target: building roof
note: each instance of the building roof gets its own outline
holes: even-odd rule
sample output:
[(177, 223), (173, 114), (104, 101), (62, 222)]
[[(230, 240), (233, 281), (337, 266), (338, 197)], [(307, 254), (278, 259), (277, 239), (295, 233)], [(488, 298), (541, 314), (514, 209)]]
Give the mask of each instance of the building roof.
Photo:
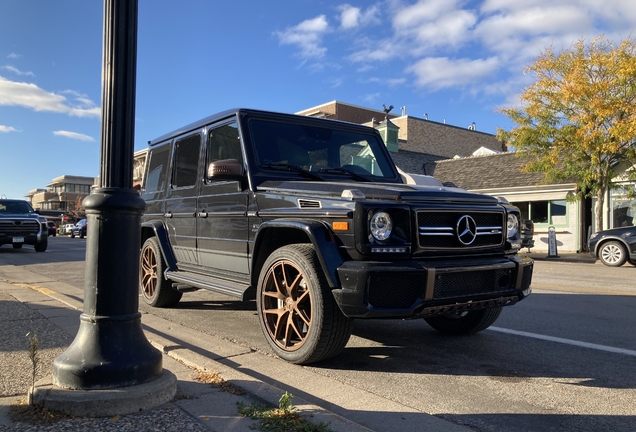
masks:
[[(298, 115), (313, 116), (326, 118), (360, 124), (370, 123), (374, 119), (379, 122), (385, 118), (385, 113), (379, 109), (367, 108), (335, 100), (297, 112)], [(399, 117), (394, 114), (388, 114), (389, 119)]]
[(446, 157), (442, 156), (405, 150), (400, 149), (398, 153), (390, 153), (391, 156), (395, 164), (406, 173), (415, 174), (430, 174), (425, 171), (425, 167), (429, 164), (436, 161), (446, 159)]
[[(426, 174), (431, 175), (443, 182), (452, 182), (458, 187), (469, 190), (476, 190), (519, 187), (545, 185), (544, 173), (533, 172), (529, 173), (521, 171), (522, 165), (528, 162), (528, 158), (520, 157), (514, 151), (496, 154), (455, 159), (442, 160), (426, 164)], [(570, 180), (554, 182), (553, 184), (572, 184), (574, 180)]]
[(57, 185), (70, 184), (74, 184), (93, 185), (95, 181), (95, 177), (91, 177), (68, 175), (63, 175), (53, 179), (50, 183), (45, 186), (52, 187)]

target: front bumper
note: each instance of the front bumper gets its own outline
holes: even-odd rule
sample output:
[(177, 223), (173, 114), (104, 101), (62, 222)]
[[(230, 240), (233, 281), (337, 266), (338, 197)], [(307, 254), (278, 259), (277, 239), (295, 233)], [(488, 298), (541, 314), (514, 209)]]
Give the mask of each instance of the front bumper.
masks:
[(338, 274), (342, 287), (332, 290), (333, 294), (341, 310), (346, 316), (354, 318), (408, 318), (490, 307), (511, 305), (529, 295), (534, 262), (531, 258), (515, 256), (509, 257), (446, 261), (363, 262), (359, 261), (346, 262), (338, 268)]

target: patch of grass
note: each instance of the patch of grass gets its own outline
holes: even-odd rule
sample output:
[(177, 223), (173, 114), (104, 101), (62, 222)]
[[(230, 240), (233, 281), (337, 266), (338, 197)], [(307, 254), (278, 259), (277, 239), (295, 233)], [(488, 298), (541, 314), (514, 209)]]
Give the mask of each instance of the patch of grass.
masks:
[[(35, 389), (35, 384), (39, 363), (40, 365), (39, 350), (39, 343), (36, 332), (29, 339), (29, 343), (28, 348), (29, 358), (32, 364), (32, 379), (31, 392), (28, 399), (29, 404), (32, 405), (33, 403), (32, 396)], [(28, 337), (31, 333), (30, 331), (26, 336)]]
[(259, 404), (250, 404), (246, 406), (242, 402), (238, 402), (238, 411), (240, 415), (259, 421), (258, 426), (252, 426), (251, 429), (257, 429), (263, 432), (333, 432), (329, 425), (322, 422), (316, 424), (309, 422), (301, 417), (297, 412), (296, 408), (292, 404), (293, 395), (287, 392), (284, 393), (279, 400), (279, 408), (274, 408)]

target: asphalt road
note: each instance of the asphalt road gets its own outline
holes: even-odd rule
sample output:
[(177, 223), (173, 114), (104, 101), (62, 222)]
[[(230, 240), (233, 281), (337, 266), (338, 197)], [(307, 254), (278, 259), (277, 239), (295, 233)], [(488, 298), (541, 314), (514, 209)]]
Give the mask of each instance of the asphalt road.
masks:
[[(345, 384), (365, 390), (410, 407), (482, 431), (634, 431), (636, 427), (636, 343), (633, 314), (636, 309), (636, 268), (630, 265), (614, 268), (593, 264), (538, 261), (535, 266), (532, 296), (513, 307), (506, 308), (493, 327), (472, 337), (449, 337), (440, 335), (421, 321), (356, 321), (353, 336), (343, 353), (336, 358), (305, 368), (314, 373), (329, 376)], [(259, 328), (254, 303), (244, 303), (205, 291), (187, 293), (177, 307), (172, 309), (155, 309), (140, 305), (142, 310), (269, 355), (269, 350)], [(79, 288), (72, 295), (83, 297), (85, 240), (58, 237), (50, 239), (47, 253), (37, 253), (25, 246), (22, 251), (0, 246), (0, 264), (26, 265), (28, 270), (55, 278)], [(259, 377), (274, 384), (285, 383), (286, 376)]]

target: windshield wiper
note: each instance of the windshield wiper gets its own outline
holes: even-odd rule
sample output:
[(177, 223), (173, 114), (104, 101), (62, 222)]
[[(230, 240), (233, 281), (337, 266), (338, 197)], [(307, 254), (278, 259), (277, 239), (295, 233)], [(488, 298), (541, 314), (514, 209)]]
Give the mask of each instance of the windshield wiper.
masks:
[(357, 173), (351, 170), (345, 168), (339, 167), (336, 168), (323, 168), (318, 171), (319, 172), (332, 173), (344, 173), (349, 175), (355, 179), (356, 180), (366, 182), (370, 182), (374, 181)]
[(305, 177), (308, 178), (321, 181), (325, 180), (320, 176), (304, 169), (300, 167), (286, 163), (272, 163), (270, 164), (259, 165), (262, 167), (271, 168), (281, 168), (285, 169), (289, 171), (294, 171), (299, 173)]

